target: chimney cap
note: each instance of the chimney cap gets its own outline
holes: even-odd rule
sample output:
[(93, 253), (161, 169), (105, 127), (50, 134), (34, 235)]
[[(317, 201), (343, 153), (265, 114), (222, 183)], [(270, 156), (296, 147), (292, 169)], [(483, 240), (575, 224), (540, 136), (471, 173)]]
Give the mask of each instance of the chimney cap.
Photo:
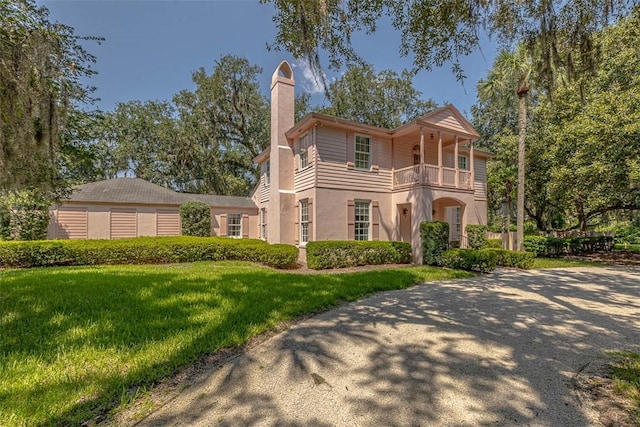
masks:
[(289, 63), (284, 59), (278, 66), (275, 71), (272, 77), (272, 85), (276, 83), (276, 81), (281, 80), (288, 80), (290, 84), (294, 83), (293, 73), (292, 68)]

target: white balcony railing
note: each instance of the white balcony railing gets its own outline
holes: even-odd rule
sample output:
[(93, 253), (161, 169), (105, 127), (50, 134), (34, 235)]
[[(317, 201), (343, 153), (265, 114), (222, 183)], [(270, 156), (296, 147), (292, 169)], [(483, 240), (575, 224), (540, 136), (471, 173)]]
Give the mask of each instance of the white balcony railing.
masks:
[[(463, 189), (472, 189), (473, 187), (471, 172), (466, 170), (457, 170), (453, 168), (441, 167), (431, 165), (423, 164), (421, 165), (415, 165), (400, 169), (394, 171), (393, 180), (393, 185), (394, 189), (413, 186), (414, 185), (425, 185), (449, 187), (453, 187)], [(439, 181), (442, 176), (442, 182)], [(456, 178), (456, 171), (457, 173), (457, 181)]]

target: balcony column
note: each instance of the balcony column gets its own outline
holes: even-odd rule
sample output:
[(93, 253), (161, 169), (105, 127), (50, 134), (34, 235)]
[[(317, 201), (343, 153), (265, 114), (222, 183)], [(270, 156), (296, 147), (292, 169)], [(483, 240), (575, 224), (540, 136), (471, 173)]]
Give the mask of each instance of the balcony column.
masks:
[(455, 168), (454, 183), (455, 187), (458, 188), (459, 186), (459, 166), (458, 162), (459, 144), (459, 138), (456, 134), (455, 140), (454, 151), (454, 170)]
[(438, 183), (441, 187), (443, 184), (443, 171), (442, 166), (443, 168), (442, 144), (442, 135), (441, 131), (438, 131)]
[(469, 167), (470, 177), (470, 181), (469, 185), (472, 190), (474, 187), (475, 178), (474, 167), (474, 141), (472, 138), (470, 141)]
[(424, 169), (424, 128), (420, 127), (420, 163), (419, 167), (420, 173), (419, 171), (420, 179), (420, 184), (425, 184)]

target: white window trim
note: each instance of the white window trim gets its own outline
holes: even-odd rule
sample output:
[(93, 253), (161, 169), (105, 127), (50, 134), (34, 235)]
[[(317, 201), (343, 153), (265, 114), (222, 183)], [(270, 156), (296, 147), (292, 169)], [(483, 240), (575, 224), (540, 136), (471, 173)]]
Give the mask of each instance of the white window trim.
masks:
[[(360, 134), (355, 134), (353, 142), (354, 146), (354, 151), (353, 149), (354, 156), (353, 160), (355, 170), (366, 171), (371, 171), (373, 164), (373, 140), (372, 136), (368, 135)], [(368, 165), (366, 168), (358, 167), (356, 159), (358, 153), (365, 154), (365, 151), (357, 151), (357, 141), (358, 137), (366, 138), (369, 142), (369, 149), (367, 153), (368, 155)]]
[[(309, 230), (309, 206), (308, 199), (304, 199), (299, 201), (300, 212), (299, 225), (300, 225), (299, 230), (299, 246), (305, 247), (308, 242)], [(306, 208), (306, 214), (307, 218), (306, 221), (303, 221), (303, 216), (304, 208)], [(306, 226), (306, 239), (303, 239), (304, 233), (303, 231), (305, 228), (303, 224)]]
[[(354, 200), (354, 240), (359, 241), (357, 240), (364, 241), (372, 241), (372, 204), (371, 200)], [(368, 213), (367, 240), (362, 240), (357, 238), (358, 234), (358, 223), (357, 219), (358, 215), (358, 203), (367, 203)]]
[(266, 241), (268, 237), (267, 220), (267, 213), (266, 208), (261, 208), (260, 213), (260, 237), (261, 239)]
[[(243, 215), (240, 213), (231, 213), (227, 214), (227, 237), (241, 239), (242, 237), (242, 222)], [(235, 217), (236, 215), (239, 219), (239, 226), (238, 228), (239, 232), (237, 236), (231, 234), (230, 231), (230, 227), (235, 224), (231, 224), (231, 217)]]
[(267, 159), (264, 164), (264, 176), (265, 174), (264, 180), (264, 184), (265, 186), (270, 185), (270, 159)]
[[(307, 169), (312, 166), (309, 160), (309, 150), (312, 143), (311, 139), (312, 137), (312, 132), (308, 132), (298, 138), (299, 152), (298, 159), (298, 163), (299, 171)], [(302, 162), (303, 142), (305, 142), (304, 146), (304, 150), (306, 157), (306, 162), (307, 164), (303, 166)]]

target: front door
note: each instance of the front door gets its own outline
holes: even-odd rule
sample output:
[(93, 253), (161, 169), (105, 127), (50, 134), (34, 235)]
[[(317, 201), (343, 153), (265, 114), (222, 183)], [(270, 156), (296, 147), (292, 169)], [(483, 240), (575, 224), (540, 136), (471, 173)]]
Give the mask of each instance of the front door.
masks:
[(398, 214), (400, 219), (399, 223), (400, 239), (401, 241), (411, 243), (412, 239), (411, 226), (411, 204), (409, 203), (407, 204), (398, 204)]

